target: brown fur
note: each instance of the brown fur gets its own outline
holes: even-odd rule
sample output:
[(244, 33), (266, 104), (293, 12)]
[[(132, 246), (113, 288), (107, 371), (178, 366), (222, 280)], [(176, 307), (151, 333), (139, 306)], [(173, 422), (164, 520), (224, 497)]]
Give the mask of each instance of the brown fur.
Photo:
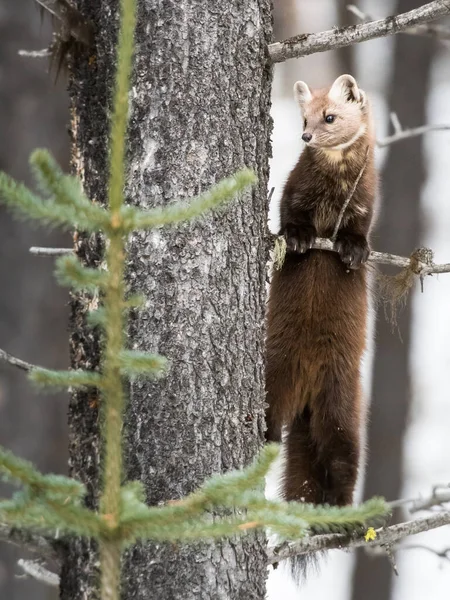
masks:
[[(360, 361), (365, 346), (368, 303), (365, 261), (369, 253), (368, 239), (377, 184), (373, 156), (374, 145), (370, 112), (365, 95), (352, 78), (342, 75), (330, 89), (311, 93), (305, 84), (298, 82), (294, 90), (307, 122), (305, 131), (313, 136), (287, 180), (281, 202), (281, 234), (286, 237), (288, 251), (282, 269), (274, 272), (269, 298), (268, 319), (266, 388), (269, 407), (267, 411), (267, 440), (280, 441), (283, 426), (287, 426), (286, 457), (287, 462), (282, 493), (285, 499), (341, 505), (351, 503), (358, 470), (361, 411)], [(364, 172), (342, 220), (336, 243), (337, 253), (310, 249), (315, 237), (331, 237), (341, 208), (368, 156)], [(345, 149), (332, 149), (354, 138), (363, 124), (363, 134)], [(335, 124), (325, 123), (326, 114), (336, 115)]]

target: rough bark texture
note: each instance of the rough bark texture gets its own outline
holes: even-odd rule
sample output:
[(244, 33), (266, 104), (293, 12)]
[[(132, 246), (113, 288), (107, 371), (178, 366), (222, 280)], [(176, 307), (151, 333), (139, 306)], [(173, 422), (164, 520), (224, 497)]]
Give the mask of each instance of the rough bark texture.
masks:
[[(394, 331), (385, 318), (382, 306), (377, 324), (372, 396), (368, 443), (368, 461), (364, 497), (369, 498), (377, 494), (392, 499), (401, 497), (403, 473), (403, 438), (407, 426), (411, 396), (409, 363), (411, 324), (411, 300), (399, 314), (398, 329)], [(426, 175), (422, 152), (424, 138), (418, 137), (392, 145), (382, 178), (383, 189), (381, 214), (375, 238), (377, 248), (406, 255), (419, 246), (421, 229), (420, 195)], [(426, 99), (435, 41), (417, 36), (397, 36), (395, 42), (394, 65), (388, 110), (395, 111), (404, 127), (414, 127), (426, 122)], [(393, 572), (388, 560), (374, 559), (363, 553), (359, 553), (355, 572), (353, 600), (368, 600), (389, 599), (391, 595)], [(399, 0), (396, 12), (411, 10), (422, 3), (418, 0)]]
[[(63, 167), (67, 167), (69, 156), (69, 140), (65, 127), (68, 115), (66, 94), (62, 82), (55, 86), (53, 78), (48, 73), (48, 60), (19, 57), (18, 49), (39, 49), (48, 44), (51, 34), (48, 20), (41, 21), (39, 11), (30, 0), (17, 0), (0, 4), (0, 169), (31, 185), (28, 157), (35, 147), (48, 147)], [(0, 211), (0, 347), (23, 359), (51, 368), (64, 369), (68, 364), (67, 337), (67, 292), (59, 287), (53, 277), (53, 261), (31, 256), (28, 250), (31, 245), (67, 245), (71, 238), (58, 233), (45, 231), (26, 221), (18, 220), (2, 207)], [(29, 383), (24, 372), (2, 363), (0, 367), (0, 444), (35, 463), (43, 471), (66, 473), (67, 467), (66, 394), (37, 393)], [(0, 598), (11, 600), (49, 600), (57, 597), (57, 592), (31, 579), (18, 578), (17, 560), (28, 555), (23, 549), (0, 542)]]
[[(127, 420), (128, 436), (126, 454), (128, 478), (143, 480), (150, 504), (178, 498), (194, 489), (209, 475), (248, 464), (262, 444), (264, 423), (263, 332), (267, 249), (266, 204), (270, 124), (270, 77), (266, 47), (270, 40), (271, 17), (269, 0), (232, 1), (222, 7), (214, 0), (176, 0), (159, 3), (143, 0), (139, 4), (135, 71), (129, 137), (128, 201), (144, 207), (171, 203), (175, 199), (193, 196), (244, 165), (257, 171), (260, 183), (219, 215), (210, 215), (197, 224), (134, 235), (130, 241), (129, 279), (133, 288), (148, 295), (147, 308), (132, 318), (129, 347), (160, 352), (170, 358), (171, 368), (167, 378), (156, 383), (133, 381)], [(266, 575), (264, 537), (187, 547), (151, 544), (134, 548), (127, 555), (122, 598), (194, 599), (264, 599)], [(96, 61), (79, 58), (74, 68), (71, 89), (74, 109), (75, 165), (92, 199), (105, 200), (107, 112), (111, 83), (116, 25), (116, 2), (109, 0), (82, 1), (79, 6), (97, 25)], [(98, 477), (97, 403), (78, 395), (70, 402), (71, 473), (87, 482), (91, 491), (90, 503), (95, 502)], [(62, 581), (62, 599), (94, 598), (93, 548), (79, 543), (69, 546)], [(83, 314), (90, 301), (82, 296), (74, 303), (72, 357), (75, 365), (96, 364), (98, 347), (94, 337), (83, 327)], [(95, 240), (83, 240), (79, 250), (95, 262), (99, 258)]]

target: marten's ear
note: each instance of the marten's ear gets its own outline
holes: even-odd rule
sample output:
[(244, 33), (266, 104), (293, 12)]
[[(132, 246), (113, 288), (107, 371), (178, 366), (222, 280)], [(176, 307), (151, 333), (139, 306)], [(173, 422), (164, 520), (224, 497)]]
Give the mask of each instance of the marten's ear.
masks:
[(311, 92), (308, 86), (305, 82), (301, 81), (297, 81), (294, 85), (294, 96), (296, 100), (302, 109), (306, 103), (310, 102), (312, 98)]
[(359, 89), (355, 79), (351, 75), (345, 74), (337, 78), (332, 85), (328, 94), (329, 98), (334, 101), (341, 101), (358, 102), (364, 104), (365, 102), (365, 94)]

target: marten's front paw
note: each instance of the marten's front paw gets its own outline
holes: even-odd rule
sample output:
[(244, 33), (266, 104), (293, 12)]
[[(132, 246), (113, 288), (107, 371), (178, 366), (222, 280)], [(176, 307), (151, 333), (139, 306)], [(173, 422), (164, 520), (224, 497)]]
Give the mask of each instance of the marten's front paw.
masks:
[(368, 259), (370, 253), (370, 249), (367, 241), (365, 237), (358, 234), (342, 233), (340, 236), (339, 234), (335, 243), (335, 248), (339, 255), (343, 263), (353, 270), (359, 269)]
[(301, 226), (293, 225), (287, 225), (285, 228), (283, 233), (286, 240), (287, 250), (293, 252), (300, 253), (304, 253), (308, 250), (311, 249), (314, 244), (317, 234), (315, 227), (311, 224), (305, 224)]

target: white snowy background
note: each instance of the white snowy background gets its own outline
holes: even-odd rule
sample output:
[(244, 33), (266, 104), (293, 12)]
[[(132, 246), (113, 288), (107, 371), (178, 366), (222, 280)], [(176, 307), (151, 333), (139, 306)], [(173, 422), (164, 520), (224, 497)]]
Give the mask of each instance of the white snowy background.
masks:
[[(450, 482), (450, 343), (450, 274), (427, 279), (424, 294), (416, 287), (409, 301), (413, 303), (412, 347), (410, 356), (412, 389), (412, 409), (405, 442), (404, 487), (401, 497), (414, 497), (429, 493), (433, 484)], [(286, 94), (286, 80), (305, 79), (313, 87), (322, 87), (331, 82), (336, 74), (333, 53), (324, 53), (276, 65), (272, 113), (274, 121), (273, 150), (269, 187), (275, 187), (268, 225), (276, 232), (278, 224), (277, 206), (283, 185), (301, 150), (301, 118), (297, 107), (290, 93)], [(426, 224), (422, 245), (433, 247), (436, 262), (450, 262), (450, 132), (427, 133), (425, 140), (427, 179), (421, 195), (422, 209)], [(317, 575), (312, 574), (300, 591), (295, 588), (288, 573), (281, 568), (270, 572), (267, 599), (272, 600), (349, 600), (351, 596), (351, 583), (354, 558), (350, 553), (332, 551)], [(400, 576), (395, 580), (393, 600), (447, 600), (450, 596), (450, 562), (424, 550), (412, 550), (396, 553)], [(393, 38), (362, 43), (356, 47), (357, 70), (355, 74), (362, 88), (370, 94), (374, 110), (378, 138), (387, 134), (388, 116), (384, 93), (389, 81), (389, 68), (392, 63)], [(427, 123), (450, 123), (450, 47), (442, 44), (433, 65), (432, 84), (427, 92)], [(338, 21), (333, 0), (301, 0), (301, 16), (297, 14), (297, 33), (329, 29)], [(440, 550), (450, 547), (450, 527), (446, 526), (414, 537), (405, 543), (421, 544)], [(368, 0), (358, 3), (358, 8), (379, 18), (391, 14), (393, 6), (389, 1)], [(370, 391), (370, 363), (371, 353), (369, 348), (365, 386)], [(268, 492), (272, 494), (276, 486), (276, 473), (268, 483)], [(388, 150), (384, 150), (377, 155), (378, 164), (382, 165)]]

